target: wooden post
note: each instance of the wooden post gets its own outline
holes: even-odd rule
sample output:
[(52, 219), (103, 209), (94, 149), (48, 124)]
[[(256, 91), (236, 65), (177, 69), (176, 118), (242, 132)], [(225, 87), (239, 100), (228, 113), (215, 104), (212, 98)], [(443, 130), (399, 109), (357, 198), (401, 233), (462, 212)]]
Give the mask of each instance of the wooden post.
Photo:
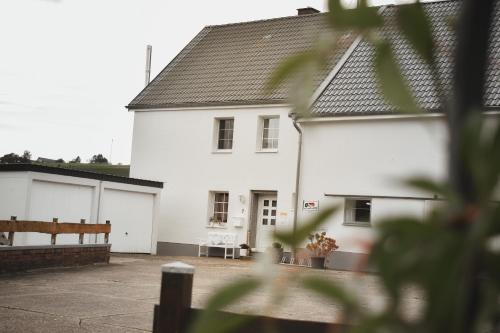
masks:
[[(84, 241), (84, 233), (80, 233), (79, 236), (79, 244), (82, 245)], [(81, 224), (85, 224), (85, 219), (81, 219), (80, 222)]]
[[(9, 246), (13, 246), (14, 240), (14, 232), (9, 232), (8, 235)], [(16, 216), (11, 216), (11, 221), (16, 222), (17, 218)]]
[[(57, 233), (56, 235), (55, 233), (51, 235), (51, 245), (56, 245), (56, 239)], [(58, 223), (58, 218), (53, 218), (53, 222), (52, 220), (53, 223)]]
[(186, 328), (188, 315), (191, 307), (192, 289), (193, 283), (194, 267), (180, 262), (174, 262), (162, 266), (162, 277), (159, 309), (156, 316), (157, 322), (155, 326), (157, 332), (166, 333), (182, 333)]
[[(107, 244), (109, 243), (109, 233), (105, 233), (104, 240), (106, 245)], [(108, 225), (110, 224), (110, 220), (106, 220), (106, 224)]]

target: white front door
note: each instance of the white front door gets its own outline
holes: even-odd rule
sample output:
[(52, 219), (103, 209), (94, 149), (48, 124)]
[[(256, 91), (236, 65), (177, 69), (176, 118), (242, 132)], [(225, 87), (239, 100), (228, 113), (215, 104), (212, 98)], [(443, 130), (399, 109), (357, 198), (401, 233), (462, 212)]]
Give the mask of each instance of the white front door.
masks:
[(272, 246), (273, 240), (273, 234), (275, 230), (276, 226), (277, 210), (277, 195), (259, 195), (258, 203), (257, 226), (257, 242), (256, 246), (259, 251), (263, 251), (267, 248)]

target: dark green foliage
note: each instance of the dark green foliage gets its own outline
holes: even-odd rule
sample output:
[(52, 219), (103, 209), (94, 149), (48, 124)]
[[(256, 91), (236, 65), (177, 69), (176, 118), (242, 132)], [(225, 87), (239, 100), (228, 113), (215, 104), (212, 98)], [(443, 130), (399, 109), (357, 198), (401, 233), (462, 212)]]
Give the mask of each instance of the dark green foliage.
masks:
[(69, 162), (70, 163), (81, 163), (81, 159), (80, 156), (77, 156), (77, 157)]
[(13, 153), (5, 154), (4, 156), (0, 157), (0, 164), (5, 164), (10, 163), (8, 164), (25, 163), (31, 163), (31, 154), (28, 150), (24, 151), (22, 155), (20, 156), (17, 154)]
[(328, 14), (330, 23), (335, 30), (364, 30), (368, 31), (370, 29), (381, 27), (383, 23), (383, 19), (378, 13), (377, 7), (367, 7), (367, 0), (361, 0), (356, 8), (352, 9), (345, 9), (342, 5), (340, 0), (329, 0), (329, 10)]
[(90, 163), (97, 163), (104, 164), (108, 164), (108, 160), (102, 154), (98, 154), (96, 155), (92, 155), (94, 156), (90, 159)]
[(206, 309), (198, 320), (194, 324), (190, 331), (192, 333), (200, 333), (204, 332), (217, 333), (231, 332), (236, 327), (244, 323), (245, 319), (241, 318), (233, 318), (230, 320), (220, 320), (217, 313), (218, 311), (235, 302), (240, 300), (261, 286), (262, 282), (256, 278), (246, 278), (234, 282), (223, 287), (213, 296), (209, 300), (207, 304)]
[(398, 23), (400, 30), (418, 53), (429, 65), (433, 64), (434, 60), (433, 50), (434, 44), (431, 27), (430, 23), (419, 1), (413, 4), (399, 6), (397, 13)]
[(400, 111), (416, 113), (420, 111), (411, 93), (407, 83), (401, 74), (400, 68), (395, 58), (389, 42), (383, 41), (379, 41), (375, 44), (376, 52), (374, 66), (381, 91), (386, 100), (396, 107)]
[(360, 311), (356, 300), (347, 292), (340, 286), (337, 285), (331, 281), (324, 278), (314, 276), (310, 276), (304, 278), (302, 282), (304, 287), (322, 296), (330, 299), (343, 305), (348, 312), (355, 312)]
[(36, 163), (42, 165), (65, 168), (79, 170), (92, 172), (125, 177), (129, 177), (130, 165), (117, 165), (94, 163), (95, 164), (79, 163), (66, 163), (62, 164), (58, 163)]

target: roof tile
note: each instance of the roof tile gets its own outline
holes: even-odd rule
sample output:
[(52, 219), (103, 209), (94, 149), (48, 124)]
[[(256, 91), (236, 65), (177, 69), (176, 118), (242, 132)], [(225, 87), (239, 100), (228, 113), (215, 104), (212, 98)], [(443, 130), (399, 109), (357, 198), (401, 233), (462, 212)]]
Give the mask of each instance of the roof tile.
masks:
[[(379, 92), (379, 87), (374, 74), (373, 66), (374, 48), (367, 42), (362, 40), (313, 105), (312, 112), (314, 116), (329, 116), (359, 114), (378, 114), (389, 113), (397, 111), (385, 101)], [(384, 26), (381, 32), (392, 44), (395, 55), (403, 74), (419, 105), (426, 111), (434, 112), (439, 110), (439, 101), (431, 79), (430, 71), (408, 43), (397, 30), (395, 14), (396, 10), (395, 6), (390, 6), (383, 11), (384, 21)], [(437, 68), (440, 78), (445, 84), (445, 91), (449, 93), (452, 74), (452, 54), (456, 41), (455, 36), (449, 25), (450, 19), (458, 14), (460, 1), (441, 1), (422, 4), (431, 22), (436, 45), (436, 56)], [(500, 44), (500, 19), (495, 19), (491, 37), (489, 61), (486, 84), (485, 105), (491, 107), (500, 105), (500, 60), (499, 56)], [(500, 6), (496, 6), (495, 17), (500, 18)]]
[[(320, 35), (331, 32), (325, 14), (312, 14), (274, 19), (207, 27), (202, 30), (178, 55), (127, 107), (134, 109), (214, 105), (267, 103), (286, 103), (288, 88), (284, 85), (272, 93), (266, 93), (265, 86), (270, 76), (282, 60), (295, 53), (310, 49)], [(315, 78), (318, 86), (354, 39), (353, 34), (346, 34), (342, 40), (341, 51), (334, 55), (328, 69)]]

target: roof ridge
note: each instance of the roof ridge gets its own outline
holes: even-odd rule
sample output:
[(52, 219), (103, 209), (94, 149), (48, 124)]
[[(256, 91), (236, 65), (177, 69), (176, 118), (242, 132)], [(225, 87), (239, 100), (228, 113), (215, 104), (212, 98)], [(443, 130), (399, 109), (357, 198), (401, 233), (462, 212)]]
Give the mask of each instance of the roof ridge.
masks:
[(271, 22), (281, 20), (286, 20), (293, 19), (310, 17), (317, 16), (323, 16), (329, 13), (327, 12), (321, 12), (319, 13), (308, 14), (298, 15), (294, 15), (279, 17), (264, 19), (253, 20), (249, 21), (239, 22), (228, 23), (216, 25), (208, 25), (204, 27), (209, 28), (215, 28), (233, 26), (239, 25), (256, 24), (266, 22)]
[[(426, 5), (430, 5), (438, 3), (449, 2), (458, 2), (461, 0), (430, 0), (426, 1), (420, 1), (420, 4), (425, 6)], [(390, 7), (395, 7), (407, 4), (409, 4), (404, 2), (402, 3), (391, 3), (383, 5), (381, 6)]]

